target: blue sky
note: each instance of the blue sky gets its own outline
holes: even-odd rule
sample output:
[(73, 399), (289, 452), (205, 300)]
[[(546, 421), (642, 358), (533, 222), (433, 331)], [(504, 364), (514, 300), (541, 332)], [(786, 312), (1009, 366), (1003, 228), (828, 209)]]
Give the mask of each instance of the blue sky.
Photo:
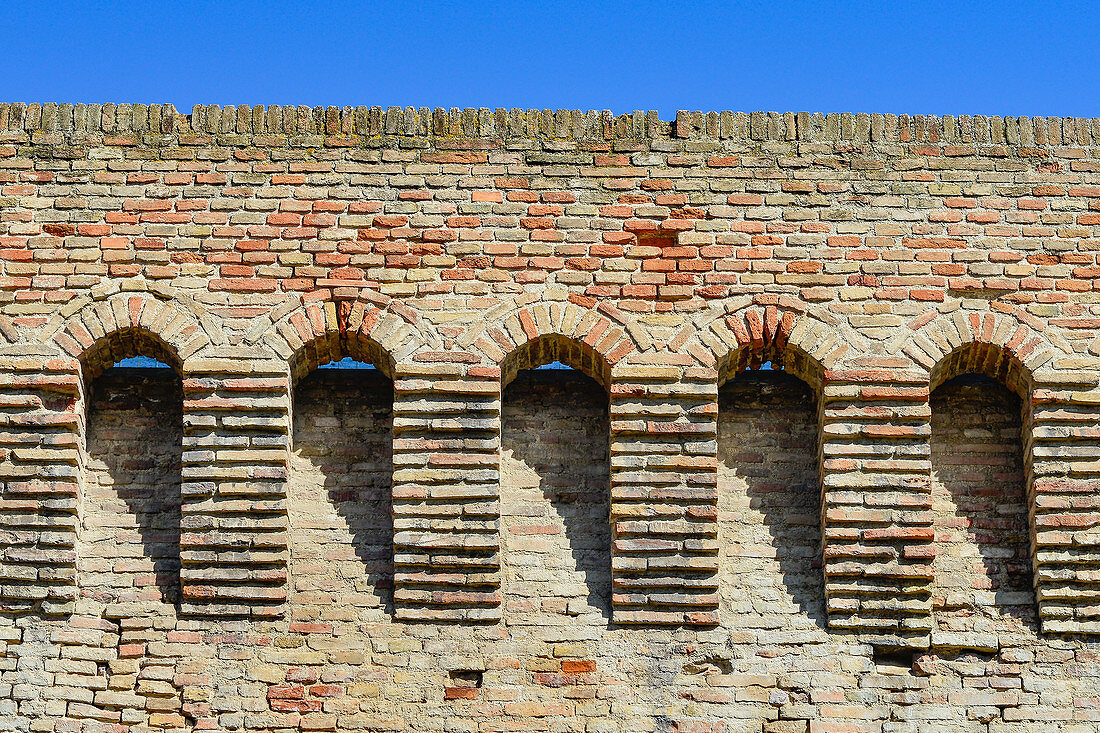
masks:
[(1100, 3), (1094, 2), (706, 2), (607, 2), (224, 2), (28, 2), (4, 4), (0, 26), (0, 101), (167, 102), (186, 112), (195, 104), (257, 104), (466, 106), (609, 109), (616, 113), (654, 109), (670, 120), (677, 109), (1100, 116)]

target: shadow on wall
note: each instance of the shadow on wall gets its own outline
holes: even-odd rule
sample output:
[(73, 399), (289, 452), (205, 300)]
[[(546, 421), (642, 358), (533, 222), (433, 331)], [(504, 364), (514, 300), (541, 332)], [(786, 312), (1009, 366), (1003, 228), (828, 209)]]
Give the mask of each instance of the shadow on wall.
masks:
[[(529, 619), (528, 610), (573, 615), (597, 612), (605, 621), (610, 619), (611, 569), (609, 418), (607, 393), (597, 382), (577, 370), (566, 368), (522, 370), (504, 391), (502, 405), (502, 452), (501, 507), (504, 532), (502, 558), (510, 586), (505, 589), (512, 620)], [(583, 588), (577, 588), (578, 573), (583, 574)]]
[(1029, 533), (1021, 437), (1021, 400), (1000, 383), (982, 375), (966, 374), (943, 383), (931, 395), (932, 418), (931, 453), (937, 556), (935, 562), (935, 602), (940, 625), (969, 631), (974, 625), (972, 616), (1013, 617), (1035, 632), (1038, 628), (1029, 549)]
[[(86, 547), (94, 562), (103, 564), (113, 575), (110, 588), (96, 587), (95, 580), (82, 583), (83, 592), (101, 596), (106, 600), (153, 600), (148, 591), (154, 587), (161, 600), (178, 605), (180, 598), (180, 550), (182, 422), (182, 391), (179, 377), (169, 368), (115, 368), (97, 377), (91, 384), (87, 431), (88, 480), (84, 499)], [(95, 572), (92, 577), (105, 577)]]
[[(378, 370), (354, 368), (317, 369), (302, 380), (294, 388), (293, 445), (295, 464), (293, 491), (303, 515), (302, 525), (295, 530), (307, 540), (308, 570), (296, 573), (315, 588), (365, 575), (367, 587), (355, 590), (375, 597), (386, 614), (393, 613), (392, 427), (393, 423), (393, 385)], [(333, 602), (344, 602), (350, 596), (339, 587), (333, 587)], [(322, 489), (315, 495), (309, 491), (315, 484)], [(347, 526), (339, 526), (337, 514)]]
[(781, 371), (760, 370), (743, 372), (720, 388), (718, 426), (720, 539), (723, 556), (721, 570), (726, 604), (734, 614), (804, 614), (818, 627), (825, 628), (824, 586), (821, 556), (820, 499), (818, 456), (818, 417), (813, 392), (803, 381)]

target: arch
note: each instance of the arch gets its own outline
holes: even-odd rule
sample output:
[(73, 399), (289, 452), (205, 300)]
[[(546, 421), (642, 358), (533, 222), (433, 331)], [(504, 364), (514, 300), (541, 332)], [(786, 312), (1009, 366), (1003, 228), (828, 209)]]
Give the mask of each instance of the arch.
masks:
[(536, 337), (519, 346), (507, 355), (501, 364), (501, 387), (502, 391), (515, 379), (520, 370), (530, 369), (556, 362), (564, 364), (590, 377), (603, 387), (605, 391), (609, 390), (611, 366), (605, 356), (583, 341), (557, 334), (548, 334)]
[(940, 359), (930, 372), (929, 393), (935, 392), (937, 388), (953, 378), (967, 374), (979, 374), (992, 378), (1021, 398), (1027, 400), (1033, 388), (1033, 374), (1014, 353), (1000, 345), (972, 341), (954, 349)]
[(47, 336), (66, 353), (80, 361), (85, 380), (89, 382), (121, 358), (136, 356), (148, 356), (164, 362), (181, 374), (185, 360), (211, 343), (212, 339), (194, 313), (146, 294), (131, 294), (121, 293), (96, 301), (91, 301), (75, 311), (70, 319), (54, 324)]
[[(697, 343), (708, 350), (701, 355), (713, 360), (718, 386), (717, 438), (719, 494), (720, 552), (730, 552), (730, 543), (745, 543), (754, 548), (774, 547), (774, 556), (760, 550), (736, 551), (722, 564), (737, 572), (735, 579), (727, 572), (720, 587), (740, 613), (759, 613), (754, 602), (742, 607), (731, 599), (744, 595), (744, 587), (736, 591), (737, 582), (759, 583), (759, 598), (768, 598), (765, 605), (803, 616), (810, 625), (824, 626), (824, 573), (820, 565), (823, 536), (820, 453), (822, 396), (827, 362), (831, 366), (849, 350), (846, 344), (835, 337), (835, 332), (803, 311), (753, 304), (715, 318), (699, 335)], [(755, 371), (768, 361), (778, 368), (774, 371)]]
[(560, 361), (590, 376), (606, 389), (610, 389), (612, 368), (631, 354), (643, 349), (631, 327), (570, 301), (553, 301), (530, 304), (519, 308), (502, 318), (497, 325), (490, 325), (479, 331), (469, 346), (489, 361), (500, 366), (502, 390), (519, 371), (555, 361)]
[[(296, 604), (306, 609), (337, 605), (358, 620), (358, 613), (375, 614), (376, 621), (393, 613), (393, 442), (394, 388), (387, 374), (392, 374), (392, 358), (377, 344), (357, 334), (324, 333), (301, 347), (289, 361), (295, 385), (292, 390), (287, 488), (287, 510), (292, 530), (288, 539), (290, 575)], [(325, 370), (316, 368), (345, 356), (376, 364), (377, 370)]]
[[(826, 536), (826, 498), (822, 454), (826, 375), (851, 353), (865, 353), (864, 341), (837, 320), (827, 322), (798, 302), (747, 296), (716, 305), (692, 319), (667, 345), (672, 352), (690, 354), (696, 364), (713, 371), (716, 389), (716, 442), (719, 489), (717, 497), (719, 553), (728, 552), (729, 543), (748, 542), (753, 548), (771, 545), (778, 548), (773, 559), (749, 561), (739, 572), (757, 573), (758, 579), (784, 589), (772, 599), (805, 617), (810, 625), (824, 626), (824, 600), (828, 583), (824, 569), (818, 566)], [(781, 372), (754, 371), (768, 361), (780, 368)], [(729, 596), (731, 584), (721, 580), (718, 591)], [(756, 513), (759, 526), (745, 519)], [(767, 414), (770, 410), (780, 411), (774, 420)], [(814, 557), (807, 572), (807, 557)]]
[[(287, 360), (291, 381), (287, 511), (295, 530), (289, 537), (290, 573), (297, 602), (307, 606), (332, 605), (343, 592), (349, 613), (393, 613), (393, 430), (395, 357), (391, 347), (406, 355), (424, 342), (411, 321), (379, 308), (368, 300), (306, 301), (282, 317), (261, 339)], [(378, 370), (317, 370), (346, 357), (371, 364)]]
[(930, 392), (952, 377), (967, 373), (980, 373), (999, 381), (1027, 402), (1037, 381), (1043, 381), (1042, 372), (1058, 358), (1072, 353), (1072, 348), (1038, 320), (1024, 313), (968, 312), (958, 310), (952, 313), (924, 316), (910, 324), (911, 334), (906, 342), (893, 344), (928, 371)]
[[(528, 303), (508, 312), (500, 312), (494, 320), (467, 339), (471, 350), (499, 366), (501, 398), (501, 507), (504, 548), (523, 542), (524, 523), (542, 522), (561, 527), (554, 535), (559, 542), (535, 543), (549, 555), (544, 557), (567, 595), (569, 612), (607, 621), (610, 617), (611, 580), (610, 399), (613, 366), (642, 349), (624, 319), (618, 320), (567, 300)], [(546, 379), (516, 381), (519, 372), (553, 362), (565, 363), (581, 374), (545, 373)], [(521, 583), (537, 582), (516, 564), (512, 555), (502, 566), (504, 574)], [(545, 421), (554, 427), (548, 430), (521, 429), (519, 425)], [(572, 413), (586, 415), (580, 421), (562, 412), (572, 403)], [(538, 399), (554, 397), (548, 405), (538, 405)], [(527, 515), (527, 511), (541, 512), (539, 519)], [(591, 399), (602, 390), (604, 399)], [(538, 552), (526, 553), (529, 562)]]
[(325, 300), (303, 300), (290, 309), (278, 309), (272, 316), (263, 316), (246, 334), (245, 343), (266, 345), (289, 362), (293, 381), (299, 379), (318, 366), (348, 356), (373, 364), (388, 377), (393, 378), (395, 365), (425, 347), (436, 345), (437, 339), (421, 328), (420, 319), (414, 311), (376, 293), (362, 293), (357, 299)]
[(787, 304), (761, 304), (743, 300), (710, 309), (684, 328), (669, 344), (671, 350), (688, 352), (702, 365), (715, 369), (719, 386), (743, 371), (758, 368), (768, 361), (806, 382), (817, 394), (821, 394), (826, 370), (831, 369), (850, 351), (858, 351), (850, 337), (836, 324), (828, 324), (803, 309)]
[(183, 363), (175, 348), (153, 333), (143, 328), (128, 327), (106, 334), (95, 342), (80, 358), (85, 380), (89, 383), (101, 375), (104, 371), (123, 359), (141, 356), (152, 358), (172, 368), (178, 378), (183, 374)]
[[(970, 613), (1003, 615), (1008, 626), (994, 630), (1015, 633), (1021, 621), (1031, 625), (1037, 596), (1034, 481), (1031, 452), (1033, 395), (1047, 368), (1069, 349), (1038, 320), (1017, 312), (956, 312), (923, 317), (909, 326), (915, 330), (903, 351), (928, 371), (931, 414), (930, 456), (935, 537), (945, 552), (937, 553), (934, 591), (947, 614), (960, 609), (963, 619)], [(963, 598), (964, 594), (950, 592), (952, 556), (967, 557), (973, 567), (981, 566), (994, 593), (991, 597)], [(958, 618), (936, 614), (937, 624), (952, 624), (947, 630), (971, 631)], [(955, 379), (976, 374), (998, 383), (993, 384)], [(970, 643), (970, 634), (961, 635), (958, 643)]]
[(355, 360), (373, 365), (389, 379), (393, 380), (394, 366), (393, 358), (387, 350), (367, 336), (357, 333), (352, 334), (327, 331), (315, 337), (297, 349), (289, 360), (292, 383), (296, 384), (319, 367), (349, 357)]
[[(641, 352), (654, 348), (655, 342), (645, 323), (636, 319), (608, 303), (598, 303), (593, 299), (556, 290), (549, 290), (541, 293), (527, 293), (502, 302), (480, 314), (477, 322), (469, 324), (465, 330), (456, 340), (459, 345), (486, 354), (489, 362), (498, 363), (502, 360), (504, 353), (532, 336), (523, 335), (517, 338), (509, 335), (528, 328), (535, 335), (553, 332), (581, 339), (596, 328), (603, 337), (619, 332), (625, 333), (633, 343), (636, 351)], [(518, 320), (524, 311), (532, 317), (529, 325), (525, 325)], [(610, 353), (610, 349), (601, 348), (601, 353)], [(501, 335), (504, 331), (505, 343), (501, 345)]]

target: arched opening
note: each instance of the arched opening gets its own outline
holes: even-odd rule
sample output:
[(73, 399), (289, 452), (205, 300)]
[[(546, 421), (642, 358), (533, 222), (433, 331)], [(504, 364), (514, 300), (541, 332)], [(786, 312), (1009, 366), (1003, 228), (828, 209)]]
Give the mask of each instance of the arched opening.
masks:
[(103, 604), (159, 601), (177, 606), (180, 599), (181, 474), (183, 438), (182, 393), (179, 360), (173, 349), (155, 335), (139, 329), (127, 329), (104, 336), (82, 358), (87, 410), (78, 576), (83, 597)]
[(528, 342), (507, 357), (502, 365), (501, 472), (500, 476), (501, 550), (506, 619), (511, 625), (559, 625), (574, 617), (595, 625), (606, 625), (610, 616), (611, 576), (610, 477), (610, 425), (607, 387), (610, 369), (603, 357), (585, 343), (557, 336), (545, 336)]
[(362, 337), (332, 334), (303, 346), (290, 362), (294, 380), (292, 402), (292, 436), (288, 490), (291, 537), (290, 573), (297, 612), (308, 617), (341, 620), (381, 619), (393, 611), (393, 521), (392, 517), (393, 433), (393, 390), (391, 358), (374, 342)]
[(821, 367), (811, 357), (794, 347), (743, 348), (719, 364), (718, 427), (718, 511), (720, 554), (720, 600), (726, 612), (737, 615), (736, 625), (753, 627), (755, 618), (766, 624), (778, 614), (789, 616), (789, 626), (825, 626), (819, 452)]
[(933, 608), (938, 641), (966, 647), (996, 648), (995, 635), (1038, 628), (1030, 553), (1028, 509), (1023, 436), (1028, 424), (1030, 377), (1023, 366), (997, 346), (972, 344), (953, 351), (932, 373), (930, 446), (936, 555), (934, 563)]

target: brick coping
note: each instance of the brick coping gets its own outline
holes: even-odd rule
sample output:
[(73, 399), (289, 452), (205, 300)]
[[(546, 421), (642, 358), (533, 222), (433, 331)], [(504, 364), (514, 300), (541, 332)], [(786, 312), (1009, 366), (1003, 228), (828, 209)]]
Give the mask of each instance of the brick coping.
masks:
[[(585, 143), (697, 140), (756, 142), (849, 142), (855, 144), (1007, 145), (1043, 148), (1092, 144), (1100, 139), (1100, 118), (789, 112), (678, 111), (674, 120), (662, 120), (656, 111), (638, 111), (617, 115), (607, 111), (517, 109), (342, 106), (195, 105), (190, 114), (180, 113), (172, 104), (110, 103), (0, 103), (0, 132), (99, 134), (111, 136), (178, 134), (184, 144), (191, 135), (249, 135), (293, 138), (323, 136), (325, 145), (374, 147), (380, 139), (401, 139), (442, 140), (531, 140)], [(946, 150), (945, 155), (974, 153)], [(261, 143), (270, 146), (278, 141), (269, 138)]]

